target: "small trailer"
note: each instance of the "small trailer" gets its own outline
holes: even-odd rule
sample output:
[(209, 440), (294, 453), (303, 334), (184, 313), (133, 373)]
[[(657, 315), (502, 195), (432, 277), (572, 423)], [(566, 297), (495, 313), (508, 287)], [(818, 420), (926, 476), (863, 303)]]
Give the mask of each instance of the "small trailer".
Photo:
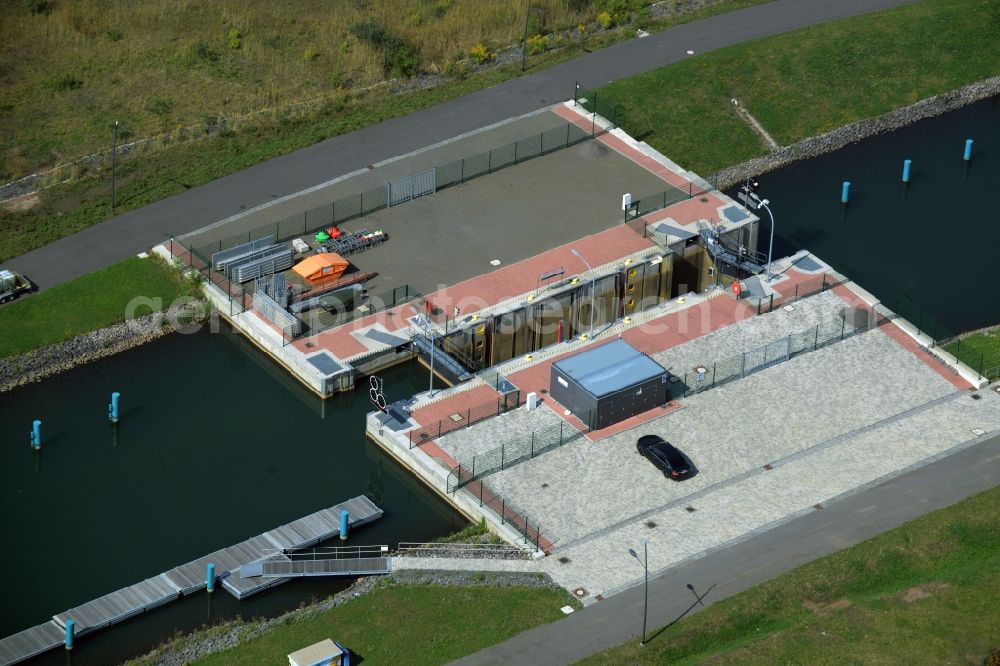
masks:
[(13, 300), (23, 293), (32, 291), (34, 287), (30, 281), (23, 275), (7, 270), (0, 270), (0, 303), (4, 303)]

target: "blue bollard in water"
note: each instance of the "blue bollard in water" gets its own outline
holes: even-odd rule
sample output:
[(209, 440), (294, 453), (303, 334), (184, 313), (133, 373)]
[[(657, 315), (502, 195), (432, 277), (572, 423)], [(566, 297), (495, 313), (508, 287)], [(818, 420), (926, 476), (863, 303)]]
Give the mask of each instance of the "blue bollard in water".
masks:
[(113, 392), (111, 395), (111, 401), (108, 407), (108, 415), (110, 423), (117, 423), (119, 419), (119, 406), (120, 392)]
[(30, 438), (31, 448), (37, 450), (41, 449), (41, 433), (40, 429), (42, 424), (42, 420), (34, 420)]
[(910, 183), (911, 166), (912, 162), (910, 159), (906, 159), (903, 164), (902, 179), (902, 183)]
[(965, 144), (963, 159), (964, 161), (969, 162), (972, 156), (973, 140), (971, 139), (966, 139)]
[(210, 593), (214, 592), (215, 574), (215, 567), (214, 563), (208, 563), (206, 567), (206, 590)]
[(846, 205), (849, 201), (850, 189), (850, 181), (844, 181), (842, 185), (841, 203)]
[(75, 620), (67, 619), (65, 626), (65, 633), (64, 644), (66, 650), (72, 650), (73, 648), (75, 624)]
[(347, 540), (348, 536), (348, 522), (349, 514), (347, 510), (341, 510), (340, 515), (340, 522), (339, 535), (341, 540)]

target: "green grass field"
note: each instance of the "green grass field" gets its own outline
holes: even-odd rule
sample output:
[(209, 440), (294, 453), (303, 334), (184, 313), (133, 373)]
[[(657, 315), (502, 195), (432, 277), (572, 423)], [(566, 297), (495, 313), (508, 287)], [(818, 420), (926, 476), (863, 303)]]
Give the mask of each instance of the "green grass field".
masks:
[(994, 329), (990, 331), (975, 333), (963, 337), (943, 347), (945, 351), (955, 356), (977, 371), (981, 369), (992, 380), (1000, 379), (1000, 329)]
[[(0, 42), (0, 56), (15, 67), (0, 79), (0, 174), (8, 178), (110, 146), (114, 118), (135, 137), (168, 131), (210, 119), (305, 101), (304, 111), (266, 113), (238, 122), (235, 130), (138, 154), (118, 165), (117, 215), (333, 136), (491, 86), (521, 74), (519, 62), (468, 75), (459, 68), (432, 89), (391, 95), (383, 86), (364, 92), (362, 88), (387, 75), (347, 76), (341, 58), (355, 59), (357, 68), (381, 61), (354, 37), (346, 36), (347, 54), (331, 35), (348, 34), (352, 21), (375, 17), (416, 45), (420, 70), (444, 72), (449, 61), (480, 40), (488, 45), (521, 38), (524, 5), (500, 0), (404, 0), (392, 11), (358, 12), (363, 3), (335, 0), (328, 5), (299, 0), (274, 6), (240, 1), (178, 5), (159, 0), (139, 5), (111, 2), (109, 11), (88, 11), (97, 0), (53, 4), (51, 12), (31, 14), (27, 3), (0, 3), (0, 22), (11, 39)], [(97, 178), (84, 178), (51, 187), (15, 206), (0, 206), (0, 262), (112, 217), (108, 168)], [(529, 32), (575, 28), (578, 20), (592, 20), (601, 1), (577, 3), (583, 8), (575, 12), (562, 0), (534, 0)], [(562, 40), (560, 46), (528, 58), (529, 70), (536, 70), (631, 37), (631, 29), (589, 32), (584, 40)], [(647, 22), (639, 11), (631, 13), (637, 24), (656, 29), (767, 1), (763, 0), (712, 0), (706, 7), (674, 18)], [(255, 25), (244, 32), (240, 49), (228, 48), (228, 25)], [(323, 43), (315, 60), (304, 62), (301, 56), (306, 43)], [(404, 31), (404, 22), (419, 14), (427, 17)], [(212, 55), (207, 63), (196, 51), (204, 43)], [(120, 67), (125, 42), (131, 49), (127, 66)], [(641, 7), (647, 0), (627, 0), (624, 5)], [(511, 10), (522, 15), (510, 22)], [(482, 31), (499, 30), (493, 38)]]
[(584, 664), (846, 664), (982, 664), (991, 650), (1000, 648), (1000, 606), (997, 602), (1000, 585), (1000, 486), (951, 507), (930, 514), (866, 542), (811, 563), (767, 583), (720, 602), (664, 630), (653, 629), (645, 648), (634, 642), (590, 657)]
[[(141, 297), (157, 299), (164, 310), (178, 297), (197, 295), (196, 285), (158, 257), (151, 257), (146, 259), (132, 258), (35, 295), (25, 296), (0, 308), (0, 330), (5, 332), (0, 338), (0, 358), (15, 355), (123, 321), (134, 298)], [(141, 316), (152, 312), (150, 306), (141, 304), (134, 308), (134, 316)]]
[(1000, 74), (1000, 4), (992, 0), (931, 0), (918, 4), (831, 23), (716, 51), (606, 86), (598, 91), (603, 104), (621, 103), (628, 110), (620, 125), (675, 161), (706, 176), (718, 170), (766, 153), (763, 143), (733, 111), (730, 99), (737, 98), (781, 145), (787, 145), (860, 119), (875, 116), (975, 81)]
[(395, 585), (377, 590), (311, 618), (295, 621), (237, 647), (196, 662), (205, 666), (287, 663), (286, 654), (326, 638), (337, 641), (370, 664), (442, 664), (506, 639), (529, 628), (564, 617), (559, 608), (565, 605), (577, 605), (565, 591), (543, 588), (519, 587)]

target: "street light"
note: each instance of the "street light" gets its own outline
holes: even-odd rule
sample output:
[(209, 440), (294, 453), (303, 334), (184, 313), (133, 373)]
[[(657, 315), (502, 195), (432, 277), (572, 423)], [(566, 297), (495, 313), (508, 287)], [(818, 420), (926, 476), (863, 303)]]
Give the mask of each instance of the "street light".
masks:
[(571, 248), (571, 253), (580, 259), (587, 267), (591, 274), (591, 294), (590, 329), (588, 337), (592, 339), (593, 338), (594, 314), (596, 295), (596, 277), (592, 267), (590, 265), (578, 250), (574, 248)]
[(525, 21), (523, 41), (522, 56), (521, 71), (524, 72), (526, 65), (526, 56), (528, 32), (529, 17), (532, 11), (541, 16), (542, 10), (539, 8), (531, 9), (531, 0), (527, 0), (526, 7)]
[(775, 224), (773, 215), (768, 205), (770, 203), (768, 199), (763, 199), (758, 203), (768, 212), (771, 222), (771, 230), (769, 246), (767, 270), (767, 282), (771, 282), (773, 280), (773, 276), (771, 272), (771, 266), (773, 245)]
[(644, 552), (644, 559), (640, 561), (635, 550), (629, 549), (628, 553), (632, 556), (643, 566), (645, 574), (644, 591), (644, 602), (643, 617), (642, 638), (640, 642), (640, 646), (644, 646), (646, 641), (647, 614), (648, 604), (648, 546), (649, 538), (643, 540)]

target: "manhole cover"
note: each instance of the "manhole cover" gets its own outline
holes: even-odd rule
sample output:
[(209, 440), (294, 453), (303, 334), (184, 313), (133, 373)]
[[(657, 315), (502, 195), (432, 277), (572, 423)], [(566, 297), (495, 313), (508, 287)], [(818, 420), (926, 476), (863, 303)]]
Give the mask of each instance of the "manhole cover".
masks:
[(769, 470), (767, 471), (773, 470), (773, 466), (770, 464), (766, 464), (763, 466), (764, 470)]
[(710, 200), (706, 197), (701, 197), (700, 200), (701, 203), (706, 203)]
[(462, 421), (464, 417), (460, 414), (458, 413), (454, 413), (449, 416), (449, 417), (453, 422), (457, 422)]
[(980, 394), (976, 393), (975, 393), (971, 395), (971, 398), (974, 400), (980, 400), (982, 396)]
[(654, 521), (650, 520), (645, 523), (646, 527), (651, 529), (657, 527), (657, 523)]
[(562, 564), (566, 564), (570, 562), (570, 558), (569, 558), (565, 556), (561, 556), (563, 557), (559, 557), (557, 561)]
[(316, 346), (315, 343), (311, 342), (306, 342), (305, 345), (308, 348), (313, 348)]
[(821, 510), (824, 508), (822, 504), (815, 504), (813, 508), (817, 510)]
[(548, 483), (544, 483), (540, 486), (544, 489), (550, 488)]
[(542, 394), (547, 394), (548, 392), (548, 390), (544, 388), (543, 388), (538, 391)]
[(574, 595), (581, 598), (587, 596), (588, 593), (585, 588), (578, 588), (574, 590)]
[(425, 440), (429, 439), (429, 434), (425, 432), (424, 432), (420, 434), (420, 436), (421, 440)]
[(694, 507), (690, 506), (684, 508), (686, 509), (685, 510), (690, 513), (692, 513), (696, 511), (696, 510)]

